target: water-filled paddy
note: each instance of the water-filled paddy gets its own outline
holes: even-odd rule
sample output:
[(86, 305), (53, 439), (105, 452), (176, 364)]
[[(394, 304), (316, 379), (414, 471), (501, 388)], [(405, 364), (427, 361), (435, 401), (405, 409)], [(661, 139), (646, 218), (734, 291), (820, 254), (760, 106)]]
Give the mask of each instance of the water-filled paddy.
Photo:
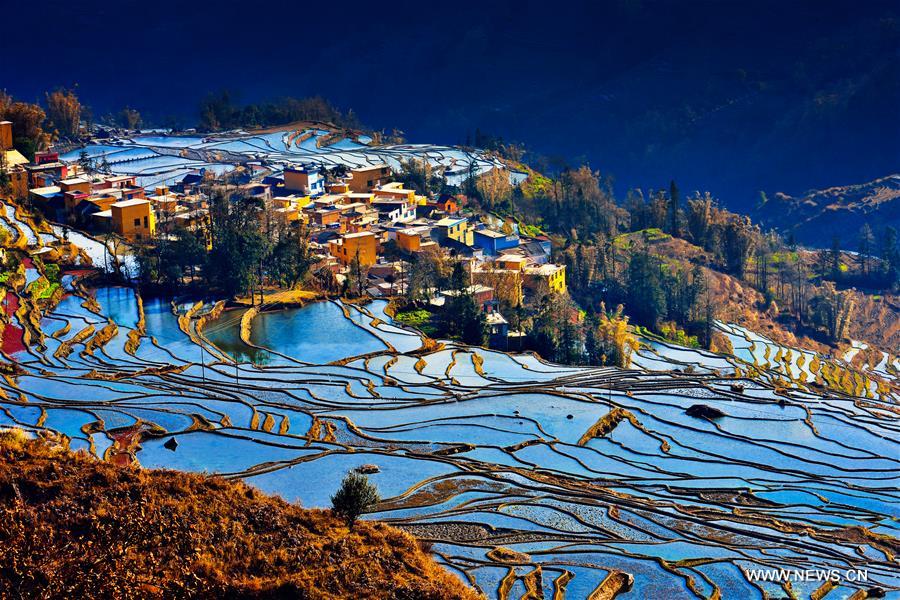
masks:
[[(486, 557), (495, 546), (506, 546), (529, 556), (513, 568), (512, 592), (525, 594), (525, 579), (540, 565), (546, 598), (565, 580), (566, 598), (586, 598), (612, 569), (634, 574), (635, 587), (621, 598), (706, 597), (718, 591), (722, 598), (760, 597), (778, 592), (747, 581), (746, 570), (774, 564), (799, 568), (868, 567), (871, 582), (894, 592), (900, 587), (896, 567), (886, 556), (897, 545), (862, 529), (895, 535), (899, 504), (897, 423), (878, 402), (795, 393), (784, 406), (766, 383), (736, 394), (730, 390), (729, 369), (738, 360), (658, 344), (647, 356), (652, 370), (556, 367), (529, 355), (513, 355), (456, 346), (419, 354), (420, 337), (391, 323), (381, 302), (359, 307), (323, 302), (296, 309), (264, 312), (251, 320), (248, 345), (240, 339), (240, 312), (231, 310), (204, 326), (203, 335), (214, 347), (201, 348), (180, 328), (175, 306), (165, 300), (144, 298), (142, 311), (132, 289), (97, 289), (97, 307), (71, 295), (41, 321), (46, 334), (70, 330), (19, 357), (25, 373), (1, 385), (8, 399), (0, 400), (0, 424), (52, 429), (73, 437), (73, 446), (103, 454), (114, 444), (110, 428), (152, 428), (135, 457), (142, 465), (239, 476), (262, 489), (311, 506), (326, 506), (345, 471), (366, 465), (385, 500), (373, 514), (434, 542), (448, 567), (495, 598), (511, 566)], [(110, 319), (118, 325), (118, 334), (87, 353), (90, 337), (73, 344), (70, 353), (56, 351), (85, 327), (102, 328)], [(685, 414), (697, 402), (718, 407), (726, 416), (711, 421)], [(173, 436), (179, 443), (174, 451), (163, 446)]]

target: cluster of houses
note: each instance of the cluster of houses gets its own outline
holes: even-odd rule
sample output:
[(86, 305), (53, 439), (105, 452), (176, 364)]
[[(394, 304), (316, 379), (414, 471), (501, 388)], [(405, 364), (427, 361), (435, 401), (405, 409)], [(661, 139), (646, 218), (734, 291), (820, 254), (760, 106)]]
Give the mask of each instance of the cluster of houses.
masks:
[[(377, 165), (350, 170), (345, 178), (326, 182), (322, 173), (314, 164), (286, 170), (282, 177), (265, 177), (259, 184), (270, 186), (262, 192), (288, 220), (302, 222), (308, 232), (311, 247), (333, 270), (338, 277), (344, 277), (354, 262), (368, 271), (368, 293), (372, 296), (389, 296), (406, 293), (409, 258), (418, 253), (438, 253), (452, 256), (467, 263), (470, 279), (470, 292), (487, 317), (493, 340), (504, 347), (509, 325), (497, 309), (500, 297), (514, 306), (524, 301), (527, 294), (536, 295), (566, 292), (565, 266), (551, 263), (551, 242), (546, 236), (528, 237), (521, 235), (517, 223), (475, 213), (467, 208), (465, 196), (445, 195), (433, 200), (390, 180), (392, 172), (388, 165)], [(435, 294), (431, 302), (440, 307), (453, 292), (447, 291)]]
[(57, 152), (38, 152), (32, 161), (28, 161), (23, 155), (13, 148), (12, 123), (4, 121), (0, 123), (0, 150), (3, 154), (2, 165), (14, 197), (29, 200), (33, 207), (40, 210), (52, 220), (99, 232), (113, 232), (130, 241), (151, 240), (156, 228), (154, 206), (145, 195), (145, 190), (136, 184), (136, 178), (132, 176), (91, 175), (82, 172), (78, 165), (70, 165), (61, 161)]
[[(350, 169), (340, 178), (314, 164), (288, 166), (279, 172), (257, 175), (250, 170), (238, 184), (244, 195), (260, 199), (266, 208), (265, 214), (281, 226), (301, 228), (308, 237), (310, 249), (319, 256), (322, 266), (331, 269), (339, 279), (345, 277), (352, 263), (368, 270), (367, 292), (375, 297), (405, 293), (409, 259), (415, 254), (429, 252), (450, 255), (467, 263), (473, 294), (488, 317), (494, 335), (507, 335), (506, 321), (497, 309), (499, 297), (516, 306), (528, 294), (562, 293), (566, 290), (565, 266), (551, 263), (549, 238), (521, 236), (517, 223), (479, 214), (465, 207), (466, 197), (446, 195), (432, 200), (392, 180), (392, 169), (383, 163)], [(203, 185), (203, 172), (189, 174), (171, 185), (145, 190), (134, 177), (82, 172), (77, 163), (66, 164), (53, 152), (38, 153), (32, 163), (13, 150), (7, 151), (4, 163), (17, 195), (25, 197), (53, 220), (94, 232), (111, 232), (133, 242), (171, 233), (175, 228), (202, 229), (209, 221), (209, 210)], [(9, 124), (0, 122), (0, 149), (12, 147)], [(434, 295), (433, 303), (442, 304), (447, 293)]]

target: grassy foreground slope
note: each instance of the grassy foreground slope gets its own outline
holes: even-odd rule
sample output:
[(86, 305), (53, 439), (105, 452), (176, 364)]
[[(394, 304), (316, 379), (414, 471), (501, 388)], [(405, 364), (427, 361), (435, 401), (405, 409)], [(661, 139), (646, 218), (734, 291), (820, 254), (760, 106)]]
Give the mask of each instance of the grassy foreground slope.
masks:
[(264, 494), (243, 483), (181, 472), (117, 467), (69, 450), (53, 440), (28, 440), (20, 431), (0, 431), (0, 575), (0, 598), (67, 597), (122, 598), (185, 597), (344, 599), (348, 598), (447, 599), (475, 599), (481, 597), (432, 560), (410, 535), (381, 523), (359, 522), (352, 531), (328, 511), (308, 510)]

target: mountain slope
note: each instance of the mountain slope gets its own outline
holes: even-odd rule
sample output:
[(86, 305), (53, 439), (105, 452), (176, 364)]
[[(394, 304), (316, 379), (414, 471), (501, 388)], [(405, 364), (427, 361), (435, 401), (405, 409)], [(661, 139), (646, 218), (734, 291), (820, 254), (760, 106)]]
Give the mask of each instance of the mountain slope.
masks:
[(900, 227), (900, 175), (894, 174), (862, 184), (833, 187), (821, 190), (812, 190), (802, 196), (796, 197), (780, 192), (755, 209), (753, 217), (764, 226), (778, 229), (785, 233), (793, 233), (798, 241), (818, 246), (828, 246), (836, 235), (845, 247), (854, 247), (860, 228), (866, 223), (877, 232), (887, 226)]
[(309, 510), (263, 494), (240, 482), (178, 472), (117, 467), (45, 440), (26, 440), (20, 431), (0, 431), (0, 581), (0, 597), (66, 597), (156, 598), (161, 597), (294, 598), (341, 599), (345, 598), (474, 599), (480, 597), (428, 557), (411, 536), (380, 523), (359, 522), (352, 531), (327, 511)]

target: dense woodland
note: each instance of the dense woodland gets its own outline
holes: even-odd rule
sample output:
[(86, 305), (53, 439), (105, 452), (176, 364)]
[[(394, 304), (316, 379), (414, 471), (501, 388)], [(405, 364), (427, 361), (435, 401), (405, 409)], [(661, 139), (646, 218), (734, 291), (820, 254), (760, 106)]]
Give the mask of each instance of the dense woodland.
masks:
[[(304, 232), (296, 228), (284, 226), (274, 219), (261, 200), (242, 196), (223, 184), (209, 187), (210, 205), (209, 226), (192, 231), (175, 227), (164, 218), (159, 221), (156, 238), (137, 246), (137, 257), (141, 269), (140, 284), (157, 291), (168, 292), (186, 289), (215, 289), (231, 297), (244, 294), (251, 296), (264, 285), (294, 287), (308, 276), (312, 265)], [(322, 284), (326, 289), (334, 290), (334, 282), (327, 278)]]
[(317, 121), (357, 130), (362, 127), (352, 108), (344, 113), (321, 96), (305, 98), (284, 97), (270, 102), (240, 104), (236, 102), (233, 93), (224, 90), (219, 92), (210, 94), (200, 102), (198, 129), (205, 131), (216, 131), (240, 128), (251, 128), (277, 126), (299, 121)]

